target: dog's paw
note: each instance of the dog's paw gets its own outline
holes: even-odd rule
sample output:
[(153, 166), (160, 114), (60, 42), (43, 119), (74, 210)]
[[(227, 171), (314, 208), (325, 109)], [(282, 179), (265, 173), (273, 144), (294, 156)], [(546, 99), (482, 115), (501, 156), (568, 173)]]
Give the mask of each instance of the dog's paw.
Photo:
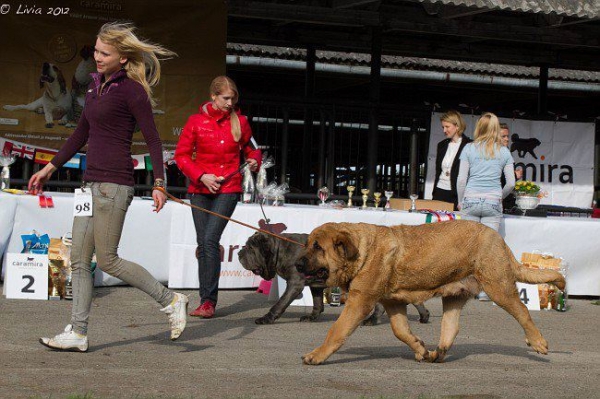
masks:
[(438, 347), (435, 351), (431, 352), (430, 350), (429, 355), (429, 356), (432, 360), (432, 362), (441, 363), (443, 363), (446, 356), (447, 350), (448, 349), (443, 349)]
[(542, 337), (541, 338), (541, 335), (539, 339), (532, 342), (530, 340), (526, 339), (526, 344), (536, 351), (536, 352), (540, 354), (547, 355), (548, 353), (548, 344), (546, 340)]
[(303, 363), (307, 365), (319, 365), (323, 363), (325, 359), (318, 355), (318, 350), (316, 349), (311, 352), (302, 356)]
[(46, 123), (45, 126), (47, 128), (52, 128), (54, 127), (54, 123)]
[(314, 315), (310, 314), (312, 315), (307, 315), (303, 316), (300, 318), (300, 322), (312, 322), (317, 321), (317, 320), (319, 317), (319, 315)]
[(4, 104), (3, 109), (9, 111), (14, 111), (16, 108), (16, 106), (9, 105), (5, 105)]
[(419, 322), (423, 324), (427, 324), (429, 320), (430, 314), (430, 312), (428, 311), (425, 312), (427, 313), (423, 312), (423, 314), (420, 314)]
[(431, 351), (425, 350), (424, 354), (418, 353), (415, 354), (415, 360), (418, 362), (424, 362), (428, 363), (441, 362), (441, 360), (439, 360), (439, 355), (437, 351)]
[(266, 315), (255, 320), (255, 323), (259, 325), (272, 324), (274, 323), (276, 319), (271, 313), (267, 313)]

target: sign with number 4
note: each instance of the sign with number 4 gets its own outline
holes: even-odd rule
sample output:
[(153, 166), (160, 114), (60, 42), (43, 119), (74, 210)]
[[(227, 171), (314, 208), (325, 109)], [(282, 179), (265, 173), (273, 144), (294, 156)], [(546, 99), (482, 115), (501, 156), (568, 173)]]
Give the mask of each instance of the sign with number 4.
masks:
[(92, 216), (92, 198), (91, 189), (87, 188), (85, 191), (81, 189), (75, 189), (74, 195), (73, 210), (74, 217)]
[(48, 300), (48, 255), (11, 253), (6, 254), (6, 278), (4, 284), (6, 298), (27, 299), (35, 299)]
[(540, 301), (538, 287), (536, 284), (529, 284), (521, 283), (517, 282), (517, 289), (522, 303), (526, 306), (528, 310), (540, 310)]

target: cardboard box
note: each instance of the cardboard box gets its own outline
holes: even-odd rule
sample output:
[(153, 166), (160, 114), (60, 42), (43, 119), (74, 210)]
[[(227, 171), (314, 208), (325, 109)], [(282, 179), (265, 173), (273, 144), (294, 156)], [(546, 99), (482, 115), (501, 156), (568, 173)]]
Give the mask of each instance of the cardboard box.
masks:
[[(521, 258), (521, 263), (526, 267), (534, 269), (550, 269), (555, 270), (564, 275), (565, 273), (564, 267), (562, 259), (537, 253), (531, 253), (523, 252)], [(541, 309), (548, 309), (565, 310), (563, 309), (559, 309), (559, 296), (561, 293), (559, 289), (552, 284), (538, 284), (538, 289)]]

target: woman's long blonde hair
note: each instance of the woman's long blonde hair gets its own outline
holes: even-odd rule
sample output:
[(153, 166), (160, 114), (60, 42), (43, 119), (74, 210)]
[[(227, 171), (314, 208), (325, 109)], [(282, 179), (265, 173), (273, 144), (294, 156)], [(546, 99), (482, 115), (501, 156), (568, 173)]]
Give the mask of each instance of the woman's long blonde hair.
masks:
[(156, 102), (152, 96), (152, 87), (159, 83), (161, 72), (160, 60), (171, 58), (177, 55), (177, 54), (158, 44), (155, 44), (138, 38), (135, 33), (135, 27), (132, 23), (122, 22), (111, 22), (103, 25), (100, 29), (97, 36), (102, 42), (113, 46), (116, 48), (120, 56), (127, 58), (127, 62), (123, 66), (129, 78), (136, 81), (141, 84), (144, 88), (152, 105), (155, 106)]
[[(232, 99), (232, 105), (236, 104), (239, 98), (239, 93), (237, 86), (233, 80), (226, 76), (217, 76), (211, 83), (209, 90), (211, 96), (216, 96), (221, 94), (228, 90), (230, 90), (234, 93), (234, 97)], [(239, 117), (235, 111), (235, 107), (232, 107), (230, 114), (231, 132), (235, 141), (239, 142), (241, 135), (241, 127)]]
[(499, 151), (501, 147), (500, 126), (499, 120), (495, 114), (487, 112), (483, 114), (477, 122), (474, 132), (474, 143), (478, 144), (482, 153), (487, 160), (495, 157), (497, 151)]

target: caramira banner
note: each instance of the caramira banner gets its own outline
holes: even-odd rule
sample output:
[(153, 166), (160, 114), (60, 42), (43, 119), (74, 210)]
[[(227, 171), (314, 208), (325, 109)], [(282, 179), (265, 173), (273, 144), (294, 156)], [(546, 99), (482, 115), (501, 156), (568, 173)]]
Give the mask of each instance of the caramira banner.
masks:
[[(500, 119), (500, 121), (508, 124), (510, 132), (510, 151), (517, 167), (522, 167), (524, 171), (523, 180), (529, 180), (538, 184), (549, 195), (541, 200), (541, 204), (548, 204), (589, 208), (593, 198), (594, 149), (595, 123), (585, 123), (554, 121), (536, 121), (520, 119)], [(431, 199), (434, 179), (437, 143), (445, 138), (440, 120), (442, 113), (432, 113), (425, 198)], [(467, 126), (464, 134), (472, 139), (475, 126), (479, 115), (463, 115)]]

